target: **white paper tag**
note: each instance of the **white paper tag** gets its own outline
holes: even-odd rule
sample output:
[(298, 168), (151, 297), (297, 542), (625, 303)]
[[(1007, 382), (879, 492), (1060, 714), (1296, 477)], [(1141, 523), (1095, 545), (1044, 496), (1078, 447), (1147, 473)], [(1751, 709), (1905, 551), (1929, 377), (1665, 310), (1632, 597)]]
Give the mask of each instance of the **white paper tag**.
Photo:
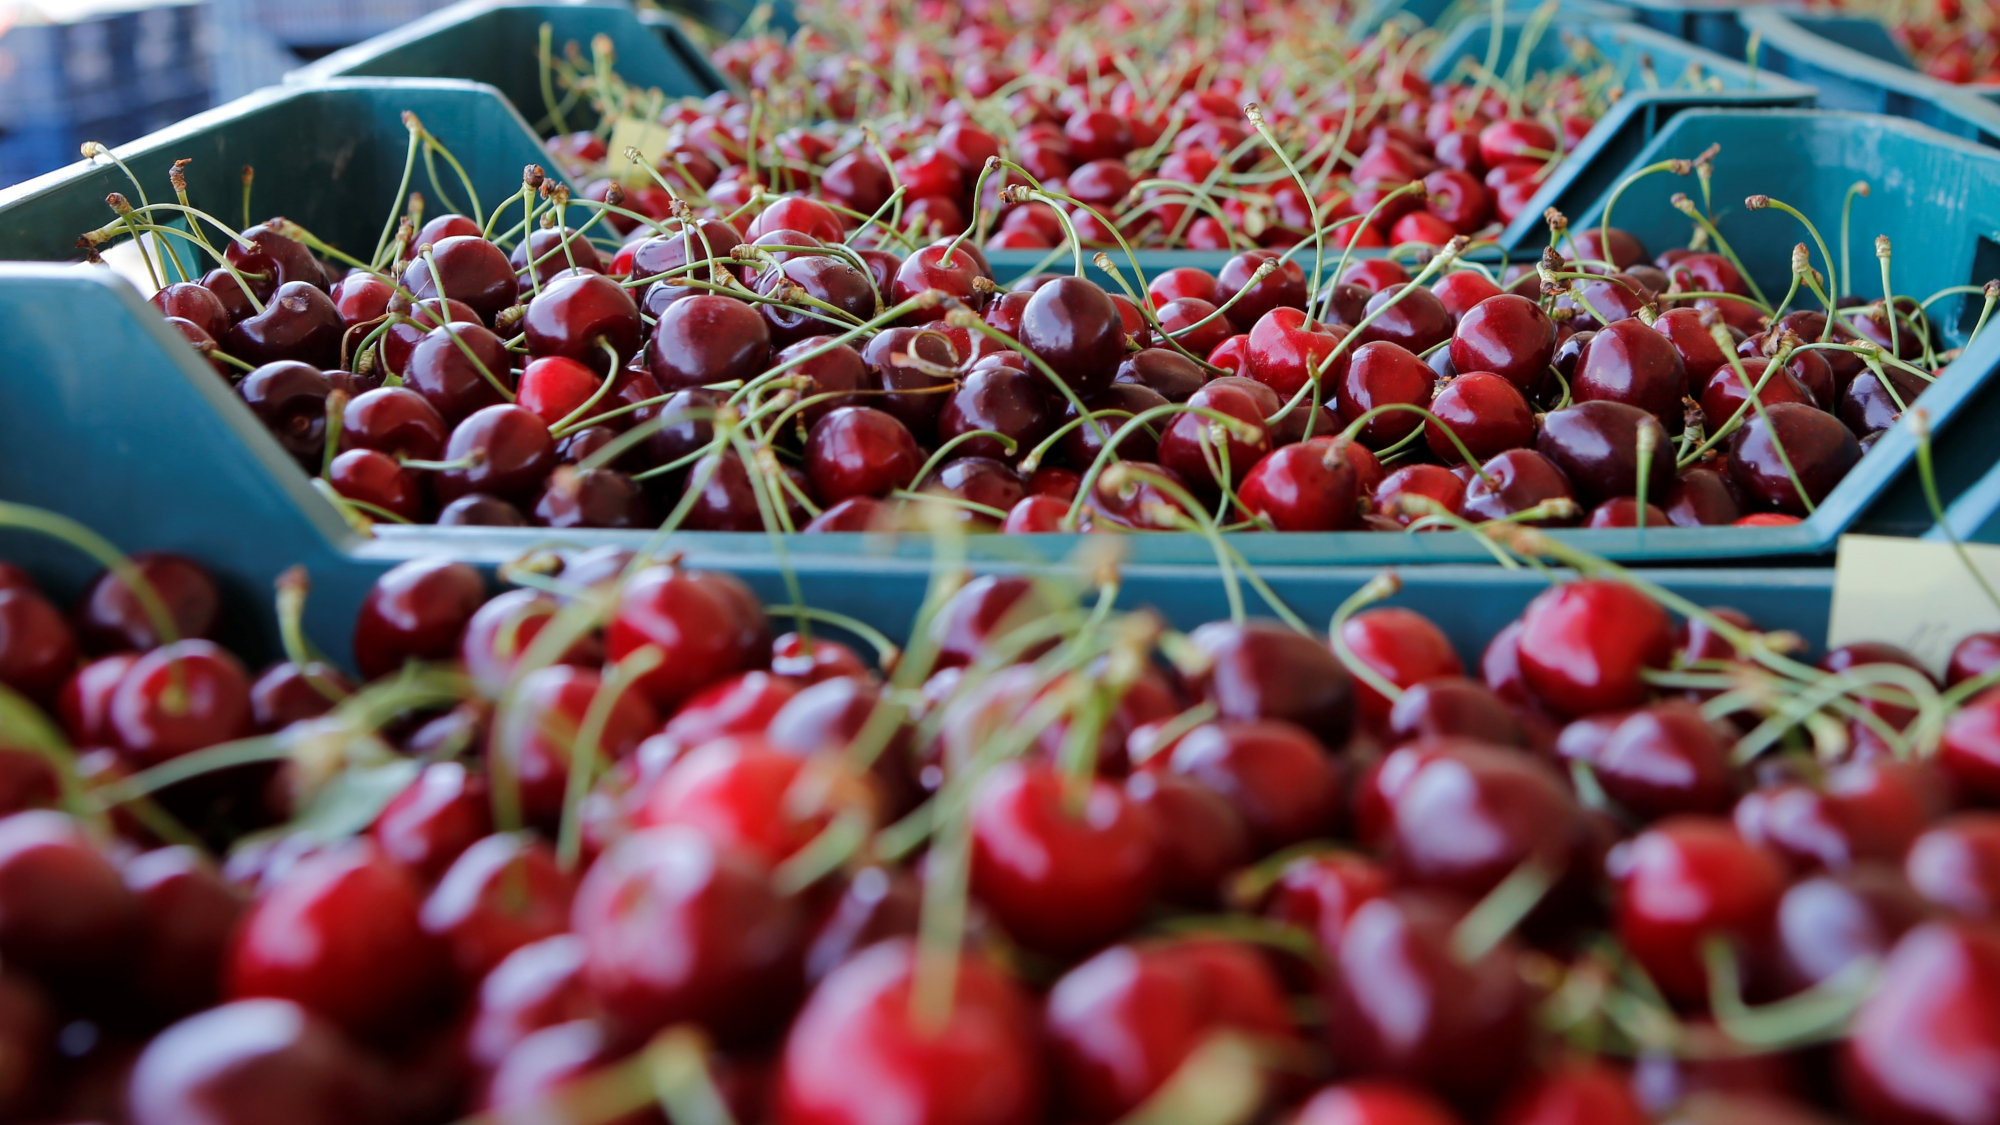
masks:
[[(1948, 542), (1890, 537), (1847, 535), (1839, 539), (1834, 592), (1827, 640), (1829, 648), (1864, 640), (1896, 644), (1910, 651), (1935, 673), (1942, 675), (1954, 646), (1971, 633), (2000, 631), (2000, 608)], [(1964, 551), (1991, 591), (2000, 592), (2000, 547), (1968, 544)]]

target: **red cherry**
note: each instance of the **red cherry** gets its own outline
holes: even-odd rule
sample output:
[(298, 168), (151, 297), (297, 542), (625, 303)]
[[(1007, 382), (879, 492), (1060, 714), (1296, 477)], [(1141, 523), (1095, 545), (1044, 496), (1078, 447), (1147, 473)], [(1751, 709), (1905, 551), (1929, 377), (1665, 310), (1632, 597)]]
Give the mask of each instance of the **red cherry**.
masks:
[(341, 439), (345, 445), (421, 460), (435, 460), (442, 457), (449, 434), (442, 417), (426, 398), (404, 387), (384, 387), (368, 391), (350, 401), (343, 411)]
[(1332, 531), (1349, 529), (1356, 524), (1359, 494), (1354, 467), (1337, 446), (1350, 443), (1333, 436), (1316, 436), (1303, 442), (1282, 446), (1259, 460), (1243, 478), (1236, 492), (1244, 511), (1267, 518), (1278, 531)]
[(1284, 721), (1243, 722), (1225, 720), (1201, 725), (1183, 736), (1175, 745), (1168, 763), (1170, 769), (1208, 786), (1229, 800), (1249, 827), (1257, 855), (1300, 841), (1330, 834), (1339, 821), (1341, 784), (1338, 767), (1322, 746), (1306, 731)]
[(477, 570), (465, 564), (438, 559), (418, 559), (400, 565), (383, 575), (370, 590), (357, 617), (353, 641), (356, 664), (364, 679), (374, 679), (398, 670), (408, 660), (443, 660), (452, 655), (469, 620), (485, 598), (484, 581)]
[(659, 314), (647, 352), (648, 368), (662, 390), (668, 392), (752, 378), (764, 371), (772, 351), (767, 323), (748, 303), (720, 294), (697, 294), (676, 300)]
[(427, 1015), (444, 967), (440, 948), (419, 925), (420, 892), (408, 873), (368, 841), (354, 841), (301, 861), (259, 899), (242, 922), (228, 968), (227, 991), (231, 998), (273, 997), (293, 1001), (358, 1035), (389, 1036), (407, 1028), (411, 1019)]
[(2000, 1043), (2000, 938), (1980, 926), (1958, 921), (1929, 923), (1910, 931), (1895, 945), (1871, 994), (1856, 1015), (1841, 1054), (1841, 1075), (1849, 1103), (1871, 1121), (1922, 1123), (1989, 1120), (2000, 1116), (2000, 1076), (1989, 1063)]
[(1053, 767), (1005, 762), (983, 777), (972, 804), (972, 890), (1011, 934), (1034, 948), (1068, 955), (1091, 950), (1131, 927), (1151, 897), (1156, 881), (1155, 852), (1156, 828), (1145, 811), (1132, 805), (1117, 787), (1092, 779), (1073, 805), (1063, 776)]
[(1299, 1108), (1295, 1125), (1459, 1125), (1460, 1119), (1448, 1107), (1417, 1087), (1378, 1079), (1364, 1079), (1323, 1088)]
[(530, 411), (507, 403), (478, 409), (454, 428), (445, 451), (446, 462), (462, 462), (463, 466), (444, 470), (434, 478), (434, 492), (446, 503), (473, 492), (505, 498), (524, 498), (534, 494), (555, 464), (554, 443), (546, 424)]
[(220, 994), (222, 968), (232, 933), (245, 905), (238, 892), (224, 882), (219, 872), (195, 848), (181, 846), (156, 849), (126, 861), (121, 876), (137, 902), (143, 939), (137, 945), (133, 976), (136, 984), (158, 1010), (176, 1015), (216, 1004)]
[(504, 958), (480, 984), (467, 1034), (466, 1050), (472, 1061), (483, 1067), (495, 1067), (514, 1046), (536, 1031), (590, 1015), (594, 1006), (582, 982), (583, 951), (580, 939), (566, 934), (526, 944)]
[[(897, 1105), (899, 1125), (1030, 1125), (1042, 1119), (1043, 1077), (1032, 1004), (1020, 988), (978, 956), (966, 956), (957, 964), (952, 1001), (940, 1026), (928, 1026), (912, 1005), (918, 955), (914, 943), (902, 939), (877, 944), (835, 969), (818, 987), (788, 1033), (780, 1065), (777, 1122), (781, 1125), (884, 1125), (883, 1106)], [(858, 1072), (873, 1076), (865, 1086), (852, 1080)]]
[(1534, 860), (1555, 876), (1575, 866), (1573, 857), (1588, 844), (1583, 814), (1557, 774), (1543, 762), (1515, 751), (1463, 742), (1446, 745), (1417, 743), (1398, 750), (1383, 765), (1383, 776), (1400, 776), (1399, 788), (1389, 797), (1389, 839), (1395, 866), (1403, 882), (1449, 890), (1476, 899), (1490, 891), (1523, 864)]
[(1911, 844), (1903, 867), (1911, 885), (1925, 898), (1958, 915), (1979, 920), (2000, 916), (2000, 814), (1969, 812), (1950, 817), (1923, 834)]
[[(131, 649), (143, 651), (158, 647), (166, 640), (156, 633), (150, 615), (122, 580), (109, 570), (96, 579), (76, 607), (77, 638), (87, 652), (102, 653)], [(155, 552), (135, 554), (131, 561), (164, 604), (180, 639), (208, 636), (213, 628), (221, 599), (214, 581), (200, 565), (179, 556)]]
[(661, 566), (642, 569), (625, 587), (607, 633), (607, 656), (617, 662), (650, 643), (662, 651), (660, 666), (640, 679), (639, 686), (658, 708), (671, 709), (708, 684), (769, 661), (769, 627), (757, 598), (740, 580), (727, 575)]
[(1606, 716), (1601, 723), (1602, 738), (1573, 738), (1569, 731), (1588, 732), (1594, 719), (1572, 724), (1557, 743), (1558, 755), (1587, 765), (1601, 788), (1622, 808), (1645, 821), (1679, 813), (1719, 814), (1728, 808), (1734, 795), (1727, 743), (1692, 703), (1669, 701), (1634, 711), (1628, 716)]
[(585, 404), (602, 385), (603, 380), (583, 363), (562, 356), (548, 356), (532, 360), (523, 371), (516, 404), (535, 415), (551, 429)]
[(534, 670), (520, 681), (516, 705), (503, 711), (501, 723), (495, 726), (487, 747), (490, 762), (503, 755), (518, 785), (521, 811), (531, 823), (546, 826), (558, 825), (564, 813), (572, 771), (571, 754), (577, 735), (593, 706), (609, 705), (597, 750), (613, 762), (627, 756), (658, 724), (657, 714), (639, 691), (629, 689), (600, 705), (604, 678), (595, 670), (559, 664)]
[(74, 635), (58, 610), (31, 587), (0, 588), (0, 683), (35, 700), (50, 700), (76, 667), (77, 647)]
[[(1379, 482), (1373, 494), (1373, 507), (1378, 514), (1402, 525), (1409, 524), (1434, 510), (1429, 505), (1436, 505), (1453, 514), (1462, 513), (1466, 495), (1465, 481), (1459, 473), (1436, 465), (1416, 464), (1395, 470)], [(1428, 503), (1418, 508), (1406, 507), (1405, 498), (1423, 498)]]
[(1510, 1096), (1495, 1120), (1496, 1125), (1645, 1125), (1650, 1120), (1631, 1091), (1628, 1078), (1613, 1066), (1602, 1061), (1580, 1057), (1560, 1063), (1531, 1079)]
[[(1365, 610), (1343, 622), (1340, 635), (1353, 657), (1396, 686), (1407, 689), (1435, 677), (1462, 675), (1464, 667), (1446, 635), (1426, 617), (1407, 609), (1390, 607)], [(1378, 729), (1385, 725), (1393, 702), (1357, 678), (1356, 684), (1357, 702), (1363, 721)]]
[(436, 762), (425, 766), (412, 782), (386, 804), (370, 830), (377, 845), (387, 857), (411, 869), (425, 885), (436, 881), (469, 846), (491, 833), (490, 798), (486, 781), (458, 762)]
[(107, 724), (116, 743), (142, 765), (154, 765), (190, 752), (246, 735), (251, 722), (249, 677), (235, 657), (210, 641), (189, 640), (158, 648), (142, 656), (123, 676), (107, 702)]
[(766, 869), (744, 854), (716, 847), (697, 831), (670, 828), (641, 831), (624, 837), (594, 863), (577, 890), (571, 923), (584, 948), (584, 976), (591, 990), (627, 1034), (644, 1035), (675, 1022), (697, 1023), (726, 1041), (737, 1041), (768, 1027), (784, 1014), (798, 986), (802, 920), (796, 905), (773, 890)]
[(788, 795), (806, 768), (806, 758), (777, 750), (756, 734), (715, 739), (694, 749), (672, 765), (645, 796), (634, 817), (638, 827), (681, 827), (696, 830), (720, 849), (745, 855), (775, 867), (811, 841), (830, 817), (824, 808), (800, 810), (788, 803)]
[(1304, 309), (1306, 304), (1306, 278), (1303, 268), (1296, 259), (1284, 261), (1260, 281), (1252, 281), (1263, 262), (1280, 259), (1280, 253), (1268, 250), (1250, 250), (1237, 255), (1226, 261), (1217, 274), (1216, 301), (1218, 305), (1235, 298), (1225, 314), (1238, 332), (1248, 333), (1265, 314), (1278, 307)]
[(1636, 705), (1645, 700), (1648, 690), (1640, 674), (1644, 669), (1665, 667), (1673, 647), (1673, 628), (1664, 610), (1644, 595), (1615, 581), (1590, 579), (1558, 586), (1538, 596), (1523, 614), (1519, 646), (1521, 669), (1527, 685), (1541, 701), (1562, 714), (1577, 715)]
[(160, 1125), (196, 1121), (282, 1121), (296, 1125), (334, 1125), (377, 1118), (384, 1108), (383, 1081), (370, 1061), (334, 1027), (299, 1005), (278, 998), (237, 1001), (191, 1016), (163, 1031), (146, 1046), (131, 1073), (127, 1098), (134, 1125)]
[(498, 312), (515, 303), (517, 291), (516, 271), (503, 250), (485, 239), (468, 234), (448, 236), (432, 245), (435, 274), (429, 261), (420, 258), (412, 261), (402, 275), (403, 284), (417, 300), (438, 297), (440, 283), (445, 296), (468, 305), (488, 324)]
[[(1399, 344), (1376, 340), (1355, 349), (1345, 371), (1336, 378), (1338, 405), (1344, 422), (1359, 420), (1367, 411), (1394, 403), (1429, 407), (1436, 375), (1426, 364)], [(1414, 411), (1388, 410), (1368, 420), (1359, 432), (1360, 439), (1373, 448), (1383, 448), (1396, 442), (1426, 424), (1422, 416)]]
[[(1532, 444), (1535, 434), (1535, 415), (1525, 396), (1514, 384), (1490, 372), (1464, 372), (1439, 387), (1428, 408), (1469, 448), (1474, 458), (1484, 462), (1510, 450), (1524, 450)], [(1449, 465), (1463, 461), (1456, 444), (1449, 440), (1437, 422), (1424, 421), (1425, 442), (1441, 461)]]
[(1209, 658), (1209, 668), (1191, 677), (1188, 686), (1193, 697), (1214, 704), (1221, 718), (1235, 720), (1277, 719), (1297, 724), (1329, 747), (1345, 746), (1351, 729), (1354, 704), (1351, 676), (1325, 643), (1275, 622), (1255, 619), (1241, 624), (1214, 621), (1191, 632), (1190, 641)]
[(81, 826), (66, 815), (48, 810), (29, 810), (0, 819), (0, 953), (13, 969), (30, 972), (45, 982), (66, 985), (111, 972), (131, 950), (141, 916), (140, 903), (122, 881), (118, 871), (85, 834)]
[(1614, 849), (1609, 869), (1620, 886), (1616, 929), (1623, 944), (1668, 998), (1694, 1004), (1706, 999), (1709, 984), (1702, 945), (1718, 937), (1736, 944), (1738, 956), (1761, 954), (1768, 942), (1784, 880), (1780, 863), (1769, 853), (1743, 840), (1724, 820), (1688, 816), (1668, 819)]
[(452, 864), (422, 906), (419, 919), (423, 929), (447, 948), (460, 978), (469, 983), (480, 980), (517, 948), (567, 931), (573, 887), (570, 876), (560, 869), (548, 847), (523, 834), (491, 835), (472, 845)]
[(893, 415), (868, 407), (843, 407), (825, 416), (811, 430), (806, 451), (806, 464), (818, 496), (830, 504), (855, 496), (883, 497), (896, 490), (910, 487), (925, 458), (908, 428)]
[(1545, 376), (1557, 344), (1555, 325), (1534, 301), (1511, 294), (1501, 294), (1480, 302), (1461, 316), (1452, 336), (1449, 352), (1453, 367), (1459, 371), (1490, 371), (1506, 379), (1525, 392), (1531, 392)]

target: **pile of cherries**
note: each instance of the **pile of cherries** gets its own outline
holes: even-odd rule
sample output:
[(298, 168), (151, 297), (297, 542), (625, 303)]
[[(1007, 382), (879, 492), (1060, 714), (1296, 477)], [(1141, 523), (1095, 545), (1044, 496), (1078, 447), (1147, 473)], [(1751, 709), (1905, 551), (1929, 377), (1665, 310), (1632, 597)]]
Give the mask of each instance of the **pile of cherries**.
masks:
[[(579, 202), (532, 167), (521, 191), (482, 223), (457, 213), (421, 219), (419, 196), (373, 266), (327, 266), (335, 251), (285, 219), (233, 233), (208, 276), (163, 287), (152, 299), (355, 519), (466, 525), (828, 532), (904, 528), (912, 496), (944, 497), (971, 527), (1012, 531), (1429, 528), (1500, 520), (1610, 528), (1789, 523), (1809, 515), (1944, 366), (1924, 302), (1846, 299), (1800, 244), (1791, 295), (1774, 307), (1698, 210), (1695, 246), (1657, 255), (1615, 227), (1570, 231), (1558, 215), (1542, 262), (1498, 272), (1459, 260), (1460, 238), (1419, 269), (1322, 245), (1241, 251), (1215, 273), (1180, 267), (1146, 278), (1132, 260), (1097, 254), (1103, 288), (1073, 253), (1074, 274), (1033, 274), (1001, 292), (982, 252), (960, 234), (897, 253), (867, 242), (842, 214), (806, 195), (758, 196), (728, 212), (674, 200), (678, 218), (642, 222), (617, 201)], [(1713, 155), (1641, 174), (1706, 169)], [(513, 250), (500, 230), (518, 207)], [(126, 231), (123, 219), (86, 238)]]
[[(1636, 1125), (1643, 1122), (2000, 1121), (2000, 932), (2000, 634), (1966, 637), (1940, 682), (1899, 648), (1855, 643), (1804, 664), (1796, 637), (1758, 633), (1740, 612), (1664, 605), (1616, 573), (1552, 585), (1467, 666), (1435, 622), (1370, 600), (1395, 588), (1378, 579), (1319, 633), (1293, 619), (1224, 619), (1183, 634), (1056, 581), (940, 575), (906, 652), (874, 637), (882, 668), (824, 634), (783, 633), (739, 579), (603, 550), (521, 560), (501, 594), (465, 564), (420, 559), (389, 570), (366, 597), (352, 632), (357, 682), (307, 658), (250, 679), (231, 655), (198, 638), (159, 644), (162, 619), (191, 639), (213, 623), (213, 592), (198, 568), (164, 555), (135, 560), (163, 607), (154, 615), (121, 579), (101, 579), (66, 616), (15, 571), (0, 573), (0, 680), (9, 690), (7, 771), (0, 853), (0, 1120), (260, 1125), (372, 1122), (733, 1120), (749, 1125), (1020, 1125), (1174, 1118), (1332, 1125)], [(1559, 550), (1524, 528), (1517, 548)]]
[(1996, 37), (1995, 26), (2000, 10), (1986, 0), (1939, 0), (1903, 6), (1884, 15), (1894, 39), (1928, 76), (1954, 83), (1991, 83), (2000, 80), (2000, 37)]

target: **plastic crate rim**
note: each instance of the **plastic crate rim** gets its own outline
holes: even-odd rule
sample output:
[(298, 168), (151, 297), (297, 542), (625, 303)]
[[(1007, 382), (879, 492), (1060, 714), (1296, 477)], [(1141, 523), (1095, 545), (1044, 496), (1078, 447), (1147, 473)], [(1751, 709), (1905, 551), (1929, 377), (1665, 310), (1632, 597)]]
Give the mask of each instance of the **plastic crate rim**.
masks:
[(557, 4), (541, 0), (463, 0), (408, 23), (332, 53), (286, 74), (283, 81), (288, 85), (319, 84), (340, 81), (339, 73), (356, 63), (374, 58), (385, 50), (403, 46), (475, 18), (503, 10), (548, 7), (594, 8), (632, 13), (632, 6), (619, 0), (570, 0)]

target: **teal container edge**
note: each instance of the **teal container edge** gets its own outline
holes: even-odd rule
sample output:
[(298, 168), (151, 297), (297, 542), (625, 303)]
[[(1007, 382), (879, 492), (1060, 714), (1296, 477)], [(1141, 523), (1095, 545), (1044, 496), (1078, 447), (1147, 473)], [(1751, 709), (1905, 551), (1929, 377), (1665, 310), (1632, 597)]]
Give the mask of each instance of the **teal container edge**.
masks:
[[(727, 84), (677, 26), (648, 26), (624, 3), (536, 3), (511, 0), (465, 0), (405, 26), (334, 53), (287, 76), (287, 82), (308, 83), (351, 77), (399, 77), (477, 81), (496, 87), (530, 122), (547, 123), (549, 115), (537, 62), (540, 27), (546, 23), (552, 28), (552, 50), (560, 55), (573, 42), (588, 55), (593, 37), (608, 36), (615, 52), (615, 69), (621, 79), (639, 89), (658, 88), (669, 97), (702, 96), (727, 88)], [(573, 129), (593, 124), (586, 107), (572, 107), (567, 122)]]
[(671, 22), (670, 15), (685, 18), (699, 24), (721, 37), (734, 37), (740, 34), (752, 14), (761, 3), (770, 11), (765, 27), (775, 33), (789, 36), (800, 30), (801, 24), (793, 0), (658, 0), (658, 7), (640, 7), (637, 14), (651, 26)]
[(1753, 33), (1759, 38), (1761, 66), (1817, 87), (1821, 108), (1882, 113), (1912, 119), (1958, 137), (1991, 146), (2000, 146), (2000, 108), (1968, 89), (1916, 72), (1880, 23), (1864, 18), (1805, 14), (1765, 9), (1743, 9), (1738, 17), (1747, 36)]
[[(1366, 6), (1349, 28), (1350, 35), (1357, 37), (1369, 35), (1391, 20), (1409, 20), (1424, 28), (1449, 31), (1467, 22), (1490, 18), (1491, 4), (1480, 0), (1376, 0)], [(1614, 3), (1602, 3), (1595, 0), (1560, 0), (1560, 12), (1565, 18), (1604, 21), (1630, 18), (1629, 10)], [(1526, 15), (1539, 6), (1540, 0), (1504, 0), (1506, 11), (1511, 15)]]
[(1745, 58), (1746, 34), (1736, 16), (1745, 6), (1726, 0), (1616, 0), (1628, 11), (1630, 19), (1646, 27), (1732, 59)]
[[(1587, 43), (1624, 72), (1626, 91), (1568, 155), (1498, 239), (1507, 253), (1537, 252), (1547, 237), (1543, 215), (1550, 206), (1573, 218), (1615, 187), (1635, 158), (1677, 113), (1698, 108), (1779, 108), (1812, 106), (1816, 94), (1812, 87), (1781, 76), (1758, 72), (1739, 62), (1637, 24), (1616, 22), (1550, 26), (1532, 48), (1529, 64), (1536, 70), (1551, 70), (1568, 59), (1570, 39)], [(1433, 56), (1428, 73), (1434, 81), (1449, 75), (1462, 59), (1483, 59), (1494, 28), (1489, 21), (1468, 21), (1457, 28)], [(1647, 89), (1645, 75), (1648, 70), (1662, 82), (1675, 82), (1690, 74), (1720, 84), (1722, 89)], [(1501, 57), (1504, 67), (1518, 44), (1527, 21), (1513, 17), (1504, 24)]]

